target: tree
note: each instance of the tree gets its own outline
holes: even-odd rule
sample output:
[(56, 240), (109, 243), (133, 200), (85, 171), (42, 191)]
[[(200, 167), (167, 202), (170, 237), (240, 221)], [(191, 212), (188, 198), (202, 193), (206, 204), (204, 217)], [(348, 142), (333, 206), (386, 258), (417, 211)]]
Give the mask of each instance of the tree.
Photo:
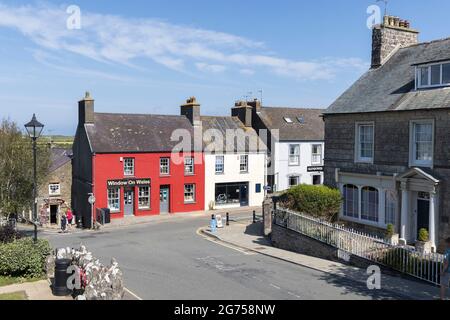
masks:
[[(29, 137), (23, 134), (17, 123), (4, 119), (0, 125), (0, 214), (8, 216), (11, 214), (20, 213), (24, 210), (28, 210), (32, 208), (33, 174), (33, 156), (31, 140)], [(37, 176), (38, 184), (47, 175), (50, 163), (50, 149), (45, 145), (38, 145), (37, 156)]]

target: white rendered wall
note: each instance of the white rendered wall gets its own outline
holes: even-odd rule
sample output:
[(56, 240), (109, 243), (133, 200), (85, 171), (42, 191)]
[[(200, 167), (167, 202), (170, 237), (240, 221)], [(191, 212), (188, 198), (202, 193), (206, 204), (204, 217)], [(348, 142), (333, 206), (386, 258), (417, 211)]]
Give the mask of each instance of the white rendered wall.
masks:
[[(240, 154), (224, 154), (224, 174), (216, 174), (215, 167), (216, 155), (210, 154), (205, 154), (205, 210), (209, 210), (211, 201), (215, 203), (215, 187), (216, 183), (228, 183), (249, 182), (249, 206), (261, 206), (265, 196), (264, 187), (266, 185), (265, 174), (265, 159), (266, 155), (263, 153), (249, 153), (248, 173), (240, 173)], [(232, 205), (221, 205), (214, 208), (215, 209), (239, 207), (240, 205), (230, 204)], [(261, 193), (256, 193), (256, 184), (261, 184)]]

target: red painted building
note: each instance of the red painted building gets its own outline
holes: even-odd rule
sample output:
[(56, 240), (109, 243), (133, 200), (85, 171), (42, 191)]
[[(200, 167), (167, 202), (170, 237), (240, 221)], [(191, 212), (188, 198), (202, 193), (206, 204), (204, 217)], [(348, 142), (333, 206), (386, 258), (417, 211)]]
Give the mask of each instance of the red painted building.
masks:
[[(72, 204), (77, 219), (81, 218), (84, 226), (89, 228), (98, 209), (109, 208), (112, 220), (127, 216), (142, 216), (200, 211), (204, 210), (204, 189), (205, 173), (202, 150), (187, 150), (182, 154), (172, 152), (179, 141), (172, 141), (171, 136), (175, 130), (184, 130), (193, 138), (193, 126), (188, 116), (192, 106), (188, 104), (181, 108), (187, 112), (187, 116), (173, 116), (94, 113), (94, 100), (87, 94), (85, 98), (79, 102), (79, 122), (73, 148), (73, 167)], [(92, 208), (88, 201), (90, 194), (95, 195), (95, 202)]]

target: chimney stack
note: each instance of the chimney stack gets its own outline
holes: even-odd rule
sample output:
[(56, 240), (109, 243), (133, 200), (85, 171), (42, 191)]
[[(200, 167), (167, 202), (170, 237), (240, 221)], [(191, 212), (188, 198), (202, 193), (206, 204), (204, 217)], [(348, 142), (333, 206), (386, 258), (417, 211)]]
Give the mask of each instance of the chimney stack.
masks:
[(413, 45), (418, 43), (418, 38), (419, 32), (411, 28), (409, 21), (400, 19), (399, 17), (389, 16), (385, 16), (382, 23), (374, 27), (372, 33), (372, 62), (371, 67), (374, 69), (383, 65), (394, 51), (401, 48)]
[[(253, 108), (245, 101), (239, 101), (235, 103), (235, 106), (236, 107), (232, 108), (232, 116), (234, 117), (238, 117), (240, 121), (244, 124), (244, 126), (249, 128), (252, 127), (252, 118)], [(250, 104), (252, 103), (251, 101)]]
[(187, 117), (193, 126), (199, 126), (201, 125), (200, 112), (200, 105), (197, 101), (195, 97), (190, 97), (192, 98), (187, 99), (186, 104), (185, 104), (180, 107), (180, 111), (181, 115), (183, 115)]
[(259, 112), (260, 111), (262, 106), (261, 105), (261, 101), (257, 100), (259, 99), (255, 99), (252, 101), (248, 101), (247, 104), (253, 108), (254, 108), (256, 112)]
[(79, 125), (81, 126), (85, 124), (93, 124), (94, 122), (94, 99), (91, 97), (89, 92), (86, 92), (85, 97), (80, 101), (79, 102)]

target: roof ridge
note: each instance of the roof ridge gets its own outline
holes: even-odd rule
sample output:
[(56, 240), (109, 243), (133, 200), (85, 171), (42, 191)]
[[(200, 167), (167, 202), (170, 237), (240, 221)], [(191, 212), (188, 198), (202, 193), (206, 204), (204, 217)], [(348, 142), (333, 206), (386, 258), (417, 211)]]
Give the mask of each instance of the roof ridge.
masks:
[(94, 114), (104, 115), (108, 115), (127, 116), (153, 116), (172, 117), (176, 117), (185, 118), (185, 116), (179, 115), (161, 114), (153, 114), (135, 113), (116, 113), (100, 112), (96, 112)]
[(298, 107), (289, 107), (271, 106), (264, 106), (261, 108), (266, 109), (282, 109), (299, 110), (304, 110), (317, 111), (321, 111), (326, 110), (326, 108), (322, 108), (314, 107), (316, 108)]
[(411, 45), (400, 48), (400, 50), (407, 49), (412, 47), (416, 47), (418, 46), (430, 44), (440, 42), (446, 41), (450, 40), (450, 37), (446, 37), (446, 38), (437, 39), (425, 42), (415, 43), (417, 44), (411, 44)]

